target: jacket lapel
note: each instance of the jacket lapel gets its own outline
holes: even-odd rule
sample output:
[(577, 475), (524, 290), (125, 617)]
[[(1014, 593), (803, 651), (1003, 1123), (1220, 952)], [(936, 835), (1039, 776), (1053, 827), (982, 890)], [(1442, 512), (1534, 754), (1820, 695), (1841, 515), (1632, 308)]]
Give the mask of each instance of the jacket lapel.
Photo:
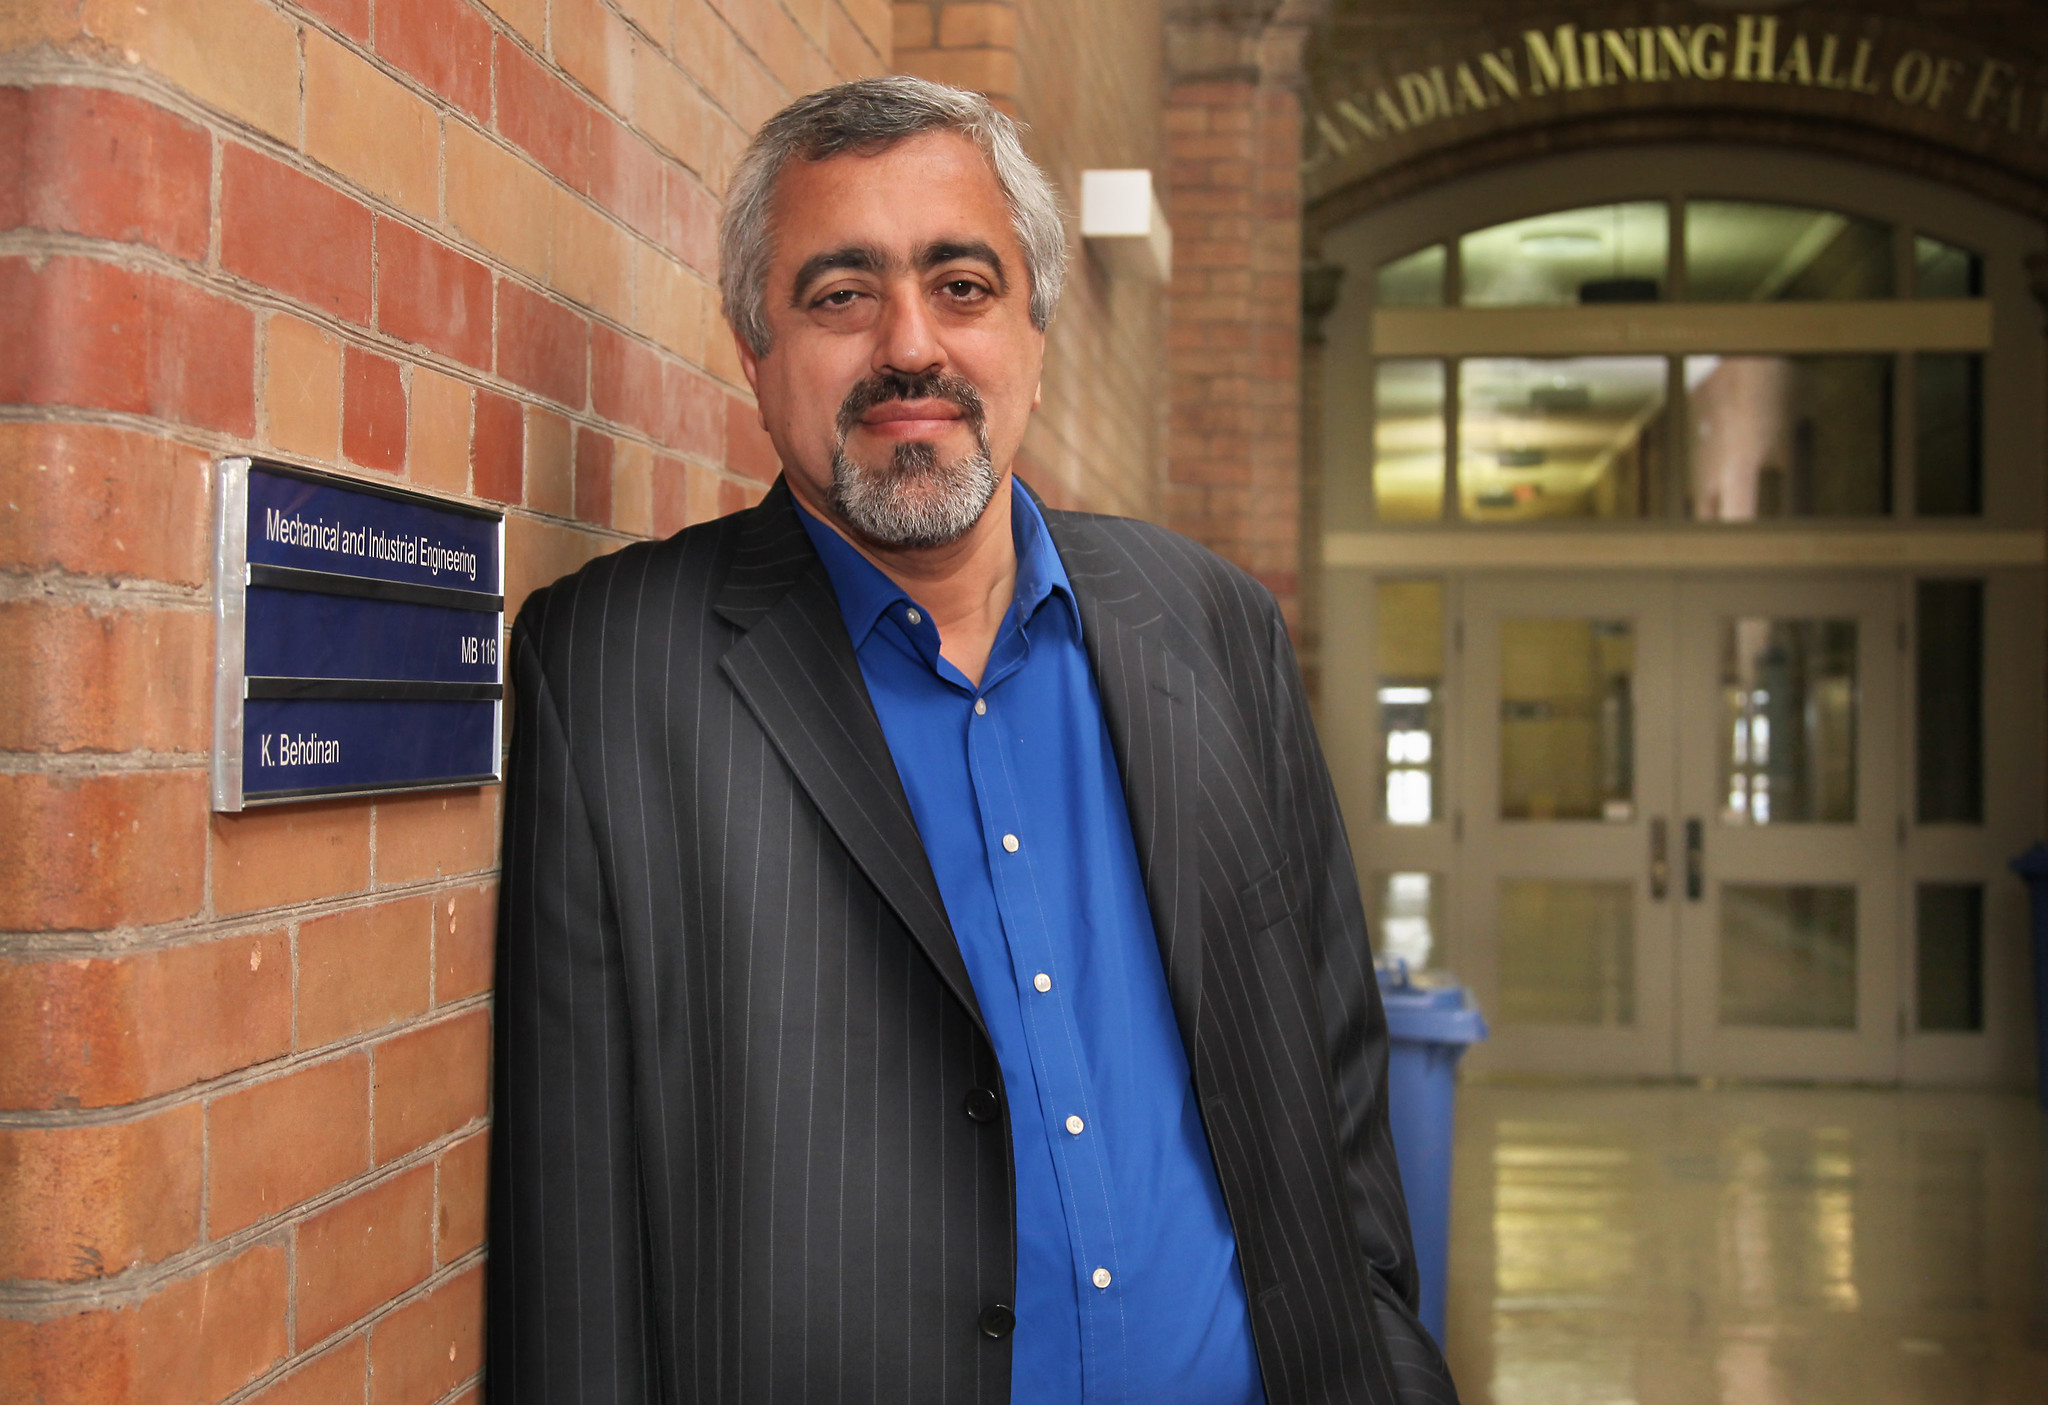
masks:
[(1048, 510), (1045, 515), (1079, 604), (1085, 640), (1117, 760), (1169, 988), (1191, 1062), (1197, 1049), (1203, 973), (1200, 868), (1198, 752), (1202, 701), (1194, 670), (1167, 646), (1167, 620), (1152, 589), (1123, 554), (1088, 530), (1086, 518)]
[(837, 837), (905, 926), (979, 1026), (983, 1019), (892, 756), (865, 686), (827, 572), (796, 515), (787, 487), (780, 481), (752, 512), (712, 608), (746, 633), (722, 657), (720, 666)]

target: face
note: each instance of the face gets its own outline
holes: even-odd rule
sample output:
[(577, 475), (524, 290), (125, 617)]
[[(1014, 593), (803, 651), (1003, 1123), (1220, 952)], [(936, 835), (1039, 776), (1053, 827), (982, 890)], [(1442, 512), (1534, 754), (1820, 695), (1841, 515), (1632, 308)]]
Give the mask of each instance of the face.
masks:
[(790, 162), (778, 180), (773, 217), (775, 247), (764, 292), (771, 350), (757, 359), (742, 341), (739, 354), (792, 489), (807, 507), (875, 545), (895, 548), (940, 547), (964, 535), (1006, 480), (1037, 396), (1045, 340), (1029, 321), (1029, 279), (1001, 190), (987, 161), (967, 139), (951, 133), (931, 133), (905, 140), (877, 155)]

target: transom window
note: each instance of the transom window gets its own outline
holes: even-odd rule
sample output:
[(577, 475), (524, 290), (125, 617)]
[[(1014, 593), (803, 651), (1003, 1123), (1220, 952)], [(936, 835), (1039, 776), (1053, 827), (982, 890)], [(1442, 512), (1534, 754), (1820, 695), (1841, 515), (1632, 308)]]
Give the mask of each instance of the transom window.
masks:
[(1974, 517), (1983, 511), (1982, 355), (1991, 328), (1978, 253), (1894, 225), (1828, 210), (1747, 200), (1626, 200), (1521, 218), (1465, 233), (1383, 262), (1374, 272), (1373, 515), (1381, 523), (1653, 519), (1736, 523), (1786, 518)]

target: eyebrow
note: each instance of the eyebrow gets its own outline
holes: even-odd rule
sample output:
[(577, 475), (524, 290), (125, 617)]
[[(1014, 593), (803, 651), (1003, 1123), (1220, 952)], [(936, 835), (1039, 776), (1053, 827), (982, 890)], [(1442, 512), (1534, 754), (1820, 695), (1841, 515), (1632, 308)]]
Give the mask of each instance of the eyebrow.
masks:
[[(813, 255), (799, 267), (793, 285), (792, 306), (801, 303), (808, 290), (827, 274), (844, 271), (877, 274), (885, 272), (891, 261), (880, 249), (867, 245), (848, 245)], [(916, 263), (920, 270), (928, 271), (949, 262), (964, 260), (980, 262), (991, 270), (1000, 291), (1008, 291), (1007, 271), (1002, 259), (992, 246), (981, 240), (944, 240), (925, 245), (918, 253)]]
[(792, 306), (800, 302), (808, 289), (827, 273), (842, 271), (881, 273), (888, 263), (881, 251), (871, 246), (850, 245), (819, 253), (806, 260), (800, 267), (794, 280)]
[(981, 262), (990, 268), (1001, 291), (1007, 291), (1007, 274), (1004, 263), (992, 246), (980, 240), (940, 241), (927, 245), (920, 251), (918, 262), (920, 268), (927, 271), (944, 263), (965, 259)]

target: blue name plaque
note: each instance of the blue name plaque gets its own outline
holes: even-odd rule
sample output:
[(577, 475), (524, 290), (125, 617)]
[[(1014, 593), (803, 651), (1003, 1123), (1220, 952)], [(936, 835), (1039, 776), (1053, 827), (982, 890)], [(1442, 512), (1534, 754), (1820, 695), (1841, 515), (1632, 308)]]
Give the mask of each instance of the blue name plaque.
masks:
[(231, 458), (218, 463), (217, 652), (213, 803), (218, 812), (293, 800), (494, 783), (501, 778), (503, 681), (503, 518), (498, 512), (387, 486), (250, 458)]

